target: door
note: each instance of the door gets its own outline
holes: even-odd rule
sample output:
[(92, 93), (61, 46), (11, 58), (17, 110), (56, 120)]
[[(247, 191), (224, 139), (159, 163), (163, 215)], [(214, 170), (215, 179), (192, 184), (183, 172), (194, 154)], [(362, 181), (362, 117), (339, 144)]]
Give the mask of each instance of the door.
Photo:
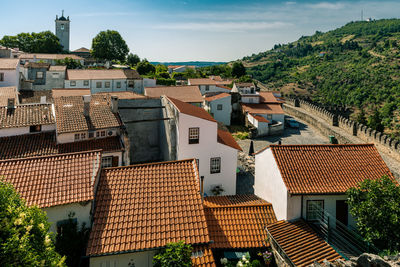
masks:
[(346, 202), (346, 200), (337, 200), (336, 203), (336, 219), (346, 226), (348, 225), (348, 205)]

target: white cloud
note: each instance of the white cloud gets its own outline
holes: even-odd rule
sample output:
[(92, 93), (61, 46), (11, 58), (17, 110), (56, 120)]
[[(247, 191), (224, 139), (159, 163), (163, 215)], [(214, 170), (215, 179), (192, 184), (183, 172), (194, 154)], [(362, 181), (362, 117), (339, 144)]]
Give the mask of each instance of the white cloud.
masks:
[(346, 6), (342, 3), (339, 2), (337, 3), (321, 2), (319, 3), (306, 5), (309, 7), (315, 9), (322, 9), (337, 10), (342, 9)]
[(136, 15), (139, 13), (131, 12), (95, 12), (93, 13), (87, 13), (73, 14), (70, 16), (83, 17), (103, 17), (105, 16), (110, 17), (116, 16), (114, 17), (121, 16), (129, 16)]
[(286, 4), (284, 5), (294, 5), (297, 3), (294, 1), (289, 1), (284, 3)]

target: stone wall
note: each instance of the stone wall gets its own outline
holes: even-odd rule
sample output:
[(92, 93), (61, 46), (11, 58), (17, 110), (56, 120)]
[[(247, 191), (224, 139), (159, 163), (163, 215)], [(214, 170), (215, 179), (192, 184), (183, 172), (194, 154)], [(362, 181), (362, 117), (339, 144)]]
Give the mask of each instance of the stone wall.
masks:
[(374, 143), (379, 151), (391, 156), (400, 162), (400, 142), (392, 139), (388, 136), (380, 132), (371, 129), (364, 125), (348, 119), (340, 115), (334, 114), (322, 108), (302, 100), (288, 98), (284, 107), (284, 108), (289, 114), (292, 113), (301, 119), (311, 123), (314, 126), (319, 128), (323, 133), (325, 132), (329, 135), (334, 135), (338, 139), (340, 143), (349, 143), (351, 141), (335, 133), (328, 129), (322, 129), (320, 123), (300, 110), (292, 107), (298, 106), (308, 112), (322, 119), (331, 126), (336, 126), (348, 133), (359, 138), (366, 143)]

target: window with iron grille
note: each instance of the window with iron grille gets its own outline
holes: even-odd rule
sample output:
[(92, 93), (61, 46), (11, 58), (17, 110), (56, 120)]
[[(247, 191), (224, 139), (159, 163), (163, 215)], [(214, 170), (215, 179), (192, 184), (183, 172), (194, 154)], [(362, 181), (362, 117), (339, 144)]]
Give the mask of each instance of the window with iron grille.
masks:
[(197, 127), (193, 127), (195, 128), (189, 128), (189, 144), (198, 144), (199, 142), (199, 128)]
[(220, 173), (221, 171), (221, 158), (219, 157), (214, 157), (216, 158), (211, 158), (210, 161), (210, 172), (211, 174), (216, 173)]
[(96, 82), (96, 88), (101, 88), (102, 86), (102, 82)]
[(80, 134), (75, 134), (74, 137), (75, 140), (79, 140), (80, 138)]
[(110, 88), (110, 82), (105, 82), (105, 88)]
[(209, 85), (206, 85), (205, 87), (205, 91), (209, 91)]
[(324, 204), (324, 200), (307, 200), (306, 218), (310, 221), (321, 220), (323, 217)]
[(82, 141), (84, 139), (86, 139), (86, 133), (81, 133), (81, 137)]
[(107, 156), (109, 157), (102, 157), (101, 167), (103, 168), (112, 167), (112, 163), (113, 157), (111, 156)]

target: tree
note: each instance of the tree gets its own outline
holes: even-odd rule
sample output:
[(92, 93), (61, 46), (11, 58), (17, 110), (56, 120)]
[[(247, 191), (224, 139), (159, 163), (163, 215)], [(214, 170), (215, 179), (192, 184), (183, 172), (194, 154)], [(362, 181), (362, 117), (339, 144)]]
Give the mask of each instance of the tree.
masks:
[(102, 31), (93, 38), (92, 43), (92, 55), (94, 58), (107, 60), (111, 61), (112, 60), (116, 60), (125, 61), (126, 58), (129, 51), (129, 49), (126, 43), (119, 33), (116, 31), (110, 30)]
[(177, 267), (175, 266), (184, 267), (192, 267), (191, 254), (192, 250), (191, 246), (187, 244), (183, 241), (172, 243), (167, 244), (165, 248), (155, 255), (153, 259), (153, 263), (154, 267)]
[(377, 108), (376, 110), (376, 107), (372, 115), (368, 118), (368, 122), (367, 122), (369, 127), (376, 130), (376, 131), (383, 132), (384, 128), (383, 124), (382, 123), (382, 119), (380, 114)]
[(47, 221), (46, 214), (36, 206), (28, 207), (24, 201), (15, 190), (11, 184), (4, 182), (0, 179), (0, 266), (65, 266), (65, 258), (60, 256), (55, 250), (54, 241), (54, 236), (49, 231), (50, 224)]
[(154, 74), (156, 69), (155, 66), (148, 62), (146, 58), (139, 63), (137, 65), (137, 70), (140, 75), (147, 75), (152, 73)]
[(357, 228), (366, 241), (372, 242), (375, 246), (383, 250), (386, 249), (393, 251), (400, 250), (400, 188), (397, 183), (386, 176), (376, 180), (371, 180), (367, 179), (361, 182), (359, 186), (348, 190), (348, 202), (350, 209), (350, 213), (357, 219)]
[(131, 66), (132, 67), (137, 65), (140, 61), (140, 59), (138, 55), (136, 54), (129, 53), (127, 57), (127, 64)]
[(14, 48), (18, 48), (24, 52), (35, 53), (57, 53), (62, 52), (63, 49), (59, 41), (58, 37), (48, 30), (43, 32), (35, 33), (34, 32), (30, 33), (21, 33), (15, 36), (5, 36), (0, 40), (0, 44), (7, 47)]
[(79, 60), (75, 60), (71, 58), (67, 57), (65, 59), (57, 60), (56, 61), (56, 65), (63, 65), (67, 66), (67, 69), (78, 69), (82, 68), (82, 65)]
[(232, 68), (232, 76), (238, 78), (239, 78), (245, 75), (246, 74), (246, 70), (242, 63), (240, 62), (234, 62)]

